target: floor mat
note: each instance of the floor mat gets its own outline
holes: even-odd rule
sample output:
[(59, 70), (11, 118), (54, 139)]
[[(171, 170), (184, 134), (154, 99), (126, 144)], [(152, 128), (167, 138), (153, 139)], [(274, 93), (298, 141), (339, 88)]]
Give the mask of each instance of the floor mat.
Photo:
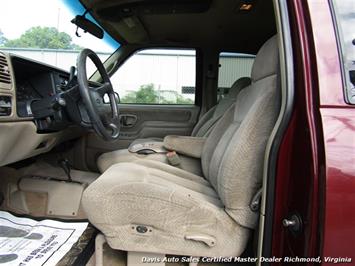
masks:
[(79, 266), (86, 265), (90, 258), (93, 254), (95, 250), (95, 238), (98, 232), (99, 231), (90, 224), (88, 226), (77, 242), (76, 242), (67, 254), (61, 259), (57, 265), (58, 266)]
[[(73, 265), (75, 261), (86, 248), (87, 244), (94, 238), (95, 229), (88, 226), (88, 222), (61, 222), (53, 220), (46, 220), (38, 221), (27, 218), (22, 218), (14, 216), (8, 212), (0, 211), (0, 264), (13, 265), (57, 265), (59, 261), (63, 265)], [(75, 260), (73, 259), (75, 253)]]

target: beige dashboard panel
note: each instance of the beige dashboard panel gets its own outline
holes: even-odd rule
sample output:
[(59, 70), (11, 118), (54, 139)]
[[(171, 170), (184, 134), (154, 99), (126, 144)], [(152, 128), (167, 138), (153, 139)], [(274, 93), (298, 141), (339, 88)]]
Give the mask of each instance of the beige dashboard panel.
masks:
[(0, 61), (0, 70), (5, 71), (9, 73), (11, 82), (8, 84), (0, 83), (0, 96), (11, 96), (12, 110), (11, 115), (5, 116), (0, 116), (0, 166), (2, 166), (44, 153), (49, 151), (56, 145), (64, 141), (79, 137), (86, 133), (83, 129), (77, 126), (71, 126), (66, 129), (56, 133), (40, 134), (37, 133), (37, 129), (31, 117), (20, 117), (17, 115), (16, 102), (16, 85), (12, 63), (10, 59), (10, 55), (6, 52), (0, 51), (1, 60)]
[(17, 122), (0, 122), (0, 166), (2, 166), (34, 156), (49, 151), (58, 143), (70, 138), (80, 135), (82, 132), (68, 128), (68, 130), (60, 132), (47, 134), (38, 134), (36, 127), (32, 121), (21, 121)]

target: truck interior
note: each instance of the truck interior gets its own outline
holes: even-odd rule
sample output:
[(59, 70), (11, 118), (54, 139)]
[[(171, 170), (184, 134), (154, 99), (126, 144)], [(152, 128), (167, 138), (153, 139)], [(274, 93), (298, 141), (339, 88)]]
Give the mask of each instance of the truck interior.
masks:
[[(84, 49), (78, 57), (76, 70), (66, 71), (6, 52), (0, 52), (0, 95), (1, 108), (0, 123), (0, 171), (1, 209), (17, 216), (65, 221), (88, 221), (90, 225), (74, 248), (69, 251), (62, 265), (73, 265), (79, 261), (88, 265), (140, 265), (142, 256), (149, 254), (164, 257), (174, 256), (197, 257), (254, 257), (261, 252), (264, 230), (265, 202), (269, 160), (276, 134), (285, 115), (287, 90), (285, 73), (285, 35), (276, 4), (272, 1), (198, 0), (169, 1), (97, 0), (81, 0), (82, 6), (111, 37), (121, 45), (103, 64), (93, 50)], [(110, 80), (134, 55), (148, 49), (193, 50), (196, 55), (194, 97), (192, 104), (159, 104), (121, 103)], [(221, 53), (246, 54), (252, 58), (250, 75), (235, 79), (230, 87), (221, 92), (218, 87)], [(92, 60), (97, 70), (92, 76), (85, 65)], [(195, 264), (191, 261), (182, 264)]]

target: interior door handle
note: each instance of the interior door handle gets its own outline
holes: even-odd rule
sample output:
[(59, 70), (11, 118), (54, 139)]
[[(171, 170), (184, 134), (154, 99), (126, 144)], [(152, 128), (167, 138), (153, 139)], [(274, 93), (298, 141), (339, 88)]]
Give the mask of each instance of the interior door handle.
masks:
[(136, 115), (128, 114), (121, 114), (120, 117), (120, 122), (122, 127), (132, 127), (136, 124), (137, 120), (138, 119)]

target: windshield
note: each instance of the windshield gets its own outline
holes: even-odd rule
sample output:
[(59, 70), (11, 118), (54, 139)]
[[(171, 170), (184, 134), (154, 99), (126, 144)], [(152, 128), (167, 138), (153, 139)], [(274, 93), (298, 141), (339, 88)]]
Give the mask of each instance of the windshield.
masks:
[[(78, 31), (79, 38), (76, 34), (76, 26), (70, 22), (77, 15), (82, 15), (85, 10), (78, 0), (52, 0), (54, 1), (42, 0), (27, 1), (19, 0), (2, 0), (0, 22), (0, 50), (26, 57), (67, 70), (73, 65), (75, 66), (77, 56), (81, 49), (88, 48), (94, 51), (98, 54), (103, 62), (119, 47), (119, 43), (114, 40), (105, 32), (103, 39), (99, 39), (80, 29)], [(88, 65), (88, 73), (92, 73), (94, 69), (93, 65)], [(86, 15), (89, 20), (95, 21), (90, 15)]]

